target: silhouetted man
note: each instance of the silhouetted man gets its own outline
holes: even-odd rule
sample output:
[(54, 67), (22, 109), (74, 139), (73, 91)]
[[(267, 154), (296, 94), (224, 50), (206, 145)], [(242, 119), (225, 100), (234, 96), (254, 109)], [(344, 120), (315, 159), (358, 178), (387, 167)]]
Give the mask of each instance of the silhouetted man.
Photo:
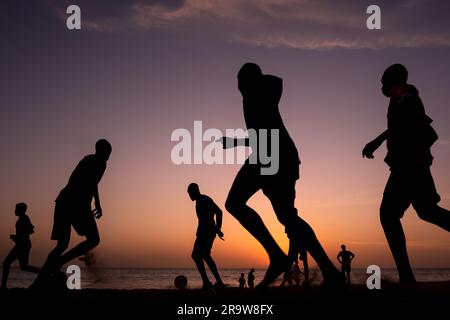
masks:
[(238, 280), (240, 289), (241, 288), (245, 288), (246, 286), (246, 282), (245, 278), (244, 273), (241, 273), (241, 275), (239, 279)]
[[(343, 283), (342, 276), (329, 259), (316, 237), (311, 227), (302, 219), (298, 217), (297, 210), (294, 205), (296, 181), (299, 177), (299, 166), (300, 162), (297, 149), (287, 130), (284, 125), (278, 109), (278, 104), (282, 94), (282, 79), (271, 75), (263, 75), (259, 66), (253, 63), (245, 63), (238, 73), (238, 86), (243, 98), (244, 117), (248, 130), (253, 129), (258, 133), (260, 129), (269, 130), (268, 137), (273, 129), (277, 129), (279, 136), (279, 162), (278, 171), (272, 175), (263, 175), (261, 169), (268, 166), (258, 158), (257, 164), (251, 164), (248, 158), (238, 173), (229, 192), (225, 207), (261, 244), (268, 254), (270, 261), (268, 269), (259, 287), (266, 287), (285, 271), (289, 263), (286, 255), (277, 244), (256, 211), (248, 206), (247, 202), (258, 190), (262, 190), (271, 202), (278, 219), (286, 228), (286, 232), (289, 238), (299, 239), (321, 268), (325, 283)], [(222, 142), (225, 148), (241, 145), (249, 146), (249, 139), (243, 139), (223, 138)], [(262, 143), (259, 136), (258, 143)]]
[(222, 211), (214, 202), (211, 198), (206, 195), (200, 193), (199, 186), (195, 183), (191, 183), (188, 187), (188, 193), (192, 201), (196, 201), (196, 212), (198, 219), (198, 226), (193, 250), (192, 257), (202, 278), (203, 285), (203, 289), (207, 289), (212, 287), (212, 284), (209, 280), (205, 270), (204, 261), (208, 265), (216, 280), (215, 287), (223, 287), (224, 285), (221, 279), (214, 261), (211, 255), (211, 251), (216, 235), (223, 240), (224, 235), (221, 230), (222, 224)]
[(351, 281), (350, 275), (351, 271), (351, 263), (355, 256), (352, 252), (347, 250), (345, 245), (341, 245), (341, 250), (337, 256), (337, 259), (341, 265), (341, 270), (342, 274), (346, 275), (348, 283), (352, 282)]
[(383, 94), (390, 99), (387, 115), (387, 130), (366, 145), (362, 152), (363, 157), (374, 158), (373, 154), (386, 139), (388, 151), (385, 160), (390, 168), (391, 173), (386, 185), (380, 209), (380, 217), (382, 226), (398, 269), (400, 282), (407, 283), (416, 283), (408, 258), (405, 237), (400, 220), (411, 203), (421, 219), (434, 224), (450, 232), (450, 215), (449, 211), (438, 206), (440, 197), (436, 189), (430, 169), (433, 159), (430, 148), (438, 138), (436, 133), (431, 126), (432, 119), (427, 116), (421, 100), (415, 87), (407, 83), (408, 72), (404, 66), (399, 64), (395, 64), (386, 69), (381, 80)]
[(254, 288), (254, 284), (255, 276), (254, 274), (255, 270), (253, 267), (248, 274), (248, 284), (249, 288)]
[[(82, 256), (99, 244), (100, 239), (95, 219), (100, 219), (102, 215), (102, 211), (98, 189), (98, 185), (104, 174), (112, 149), (110, 143), (104, 139), (100, 139), (95, 146), (95, 153), (87, 156), (79, 162), (70, 177), (67, 185), (59, 194), (55, 202), (54, 219), (52, 234), (52, 240), (57, 240), (56, 246), (49, 255), (40, 276), (45, 275), (46, 276), (54, 272), (58, 272), (63, 265), (72, 260)], [(81, 236), (85, 236), (85, 240), (64, 254), (68, 247), (71, 233), (71, 226)], [(94, 199), (95, 209), (91, 209), (92, 198)]]
[(32, 266), (28, 264), (31, 245), (30, 235), (34, 232), (34, 227), (26, 214), (27, 206), (25, 203), (17, 203), (15, 209), (15, 214), (18, 218), (16, 225), (16, 235), (10, 235), (10, 238), (15, 244), (3, 263), (2, 270), (2, 278), (1, 289), (6, 289), (11, 264), (18, 259), (20, 268), (23, 271), (35, 273), (39, 273), (39, 268)]

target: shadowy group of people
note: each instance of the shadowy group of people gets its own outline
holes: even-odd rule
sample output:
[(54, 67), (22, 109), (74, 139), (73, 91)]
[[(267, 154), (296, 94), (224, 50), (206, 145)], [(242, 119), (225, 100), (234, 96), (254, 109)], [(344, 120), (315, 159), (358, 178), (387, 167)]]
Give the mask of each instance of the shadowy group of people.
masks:
[(238, 280), (239, 286), (239, 288), (248, 288), (252, 289), (255, 288), (255, 277), (254, 272), (255, 274), (255, 270), (253, 267), (248, 274), (247, 281), (245, 278), (245, 274), (243, 273), (242, 272)]
[[(41, 269), (28, 265), (28, 259), (31, 246), (30, 235), (34, 232), (34, 228), (26, 214), (27, 206), (23, 202), (16, 205), (16, 214), (19, 218), (16, 224), (16, 235), (11, 237), (15, 245), (3, 264), (2, 288), (6, 288), (10, 265), (14, 260), (18, 259), (22, 270), (38, 273), (37, 277), (31, 286), (32, 289), (43, 289), (61, 287), (65, 286), (65, 275), (60, 270), (63, 265), (70, 261), (86, 254), (100, 243), (100, 239), (95, 219), (101, 218), (102, 211), (98, 189), (98, 185), (106, 169), (106, 165), (112, 151), (111, 144), (104, 138), (95, 143), (95, 153), (84, 157), (78, 164), (72, 173), (67, 184), (59, 194), (55, 202), (53, 226), (51, 239), (58, 241), (55, 247), (50, 253), (46, 261)], [(85, 240), (66, 252), (70, 241), (72, 226), (79, 236), (84, 236)], [(96, 206), (92, 211), (91, 205), (93, 199)]]
[[(263, 246), (269, 257), (269, 265), (263, 279), (257, 287), (265, 288), (284, 273), (286, 282), (293, 271), (298, 269), (298, 259), (303, 262), (305, 278), (309, 280), (307, 254), (315, 260), (322, 273), (324, 284), (339, 285), (350, 279), (350, 265), (354, 255), (343, 246), (337, 258), (342, 266), (341, 273), (330, 260), (310, 225), (300, 217), (294, 203), (296, 195), (295, 185), (299, 177), (300, 160), (297, 149), (284, 124), (278, 106), (283, 88), (282, 78), (271, 75), (263, 74), (259, 66), (253, 63), (245, 63), (238, 73), (238, 88), (242, 95), (244, 116), (247, 129), (256, 131), (258, 144), (268, 136), (260, 134), (264, 130), (277, 130), (279, 139), (277, 149), (269, 144), (267, 155), (277, 151), (279, 155), (278, 171), (271, 175), (262, 175), (262, 170), (270, 165), (258, 156), (255, 164), (248, 159), (237, 174), (226, 199), (225, 207), (256, 240)], [(408, 259), (405, 237), (400, 220), (411, 203), (421, 218), (450, 232), (450, 216), (449, 211), (437, 205), (440, 200), (430, 170), (433, 158), (430, 149), (439, 137), (431, 126), (432, 120), (426, 114), (417, 89), (407, 82), (408, 74), (404, 65), (396, 64), (386, 69), (381, 80), (383, 94), (390, 99), (387, 117), (387, 129), (365, 146), (362, 152), (363, 157), (372, 159), (375, 151), (386, 141), (388, 151), (385, 161), (390, 168), (391, 173), (384, 192), (380, 210), (381, 223), (398, 270), (401, 283), (414, 283), (415, 279)], [(106, 165), (112, 150), (111, 144), (103, 139), (96, 142), (95, 154), (89, 155), (80, 161), (70, 177), (69, 182), (56, 199), (52, 234), (51, 238), (58, 242), (41, 269), (28, 265), (28, 258), (31, 245), (30, 236), (34, 229), (26, 213), (26, 205), (20, 202), (16, 207), (16, 214), (19, 218), (16, 225), (16, 235), (10, 237), (16, 243), (3, 264), (2, 288), (6, 288), (10, 264), (18, 258), (21, 269), (39, 274), (31, 288), (46, 287), (60, 272), (60, 268), (66, 263), (85, 254), (98, 245), (100, 239), (95, 219), (99, 219), (102, 215), (98, 186), (106, 169)], [(224, 287), (211, 252), (216, 235), (223, 240), (222, 225), (222, 211), (211, 198), (201, 193), (198, 185), (192, 182), (188, 188), (189, 197), (196, 202), (198, 225), (192, 257), (201, 275), (204, 287)], [(289, 242), (288, 255), (281, 249), (265, 225), (259, 214), (246, 203), (260, 189), (270, 201), (276, 216), (285, 229)], [(243, 139), (225, 137), (221, 140), (224, 148), (250, 145), (249, 138)], [(86, 239), (67, 252), (72, 228)], [(216, 280), (214, 286), (209, 280), (206, 273), (204, 262), (208, 265)], [(92, 199), (96, 208), (91, 209)]]
[[(245, 63), (238, 73), (238, 87), (243, 99), (243, 111), (247, 129), (257, 133), (258, 147), (267, 136), (261, 136), (260, 130), (277, 130), (279, 134), (278, 149), (272, 150), (279, 153), (279, 169), (274, 175), (263, 175), (261, 169), (268, 166), (267, 162), (257, 156), (257, 163), (250, 162), (249, 157), (239, 171), (232, 185), (224, 206), (257, 241), (263, 246), (269, 257), (269, 265), (265, 275), (258, 287), (266, 287), (284, 272), (286, 282), (290, 275), (298, 269), (298, 255), (304, 266), (305, 273), (309, 272), (307, 258), (307, 254), (311, 255), (321, 270), (324, 284), (339, 285), (350, 281), (351, 263), (355, 255), (343, 246), (337, 258), (341, 265), (340, 273), (328, 257), (310, 225), (299, 216), (294, 204), (296, 194), (295, 185), (299, 177), (300, 160), (297, 149), (284, 124), (278, 106), (283, 90), (282, 79), (272, 75), (263, 74), (261, 68), (253, 63)], [(381, 79), (382, 85), (382, 93), (389, 98), (387, 129), (375, 139), (367, 144), (362, 151), (363, 156), (373, 160), (375, 151), (386, 141), (388, 151), (385, 161), (390, 168), (391, 174), (385, 189), (380, 210), (380, 219), (399, 273), (401, 283), (416, 283), (407, 255), (405, 238), (400, 221), (407, 208), (412, 204), (422, 219), (450, 232), (450, 212), (438, 206), (440, 198), (436, 190), (430, 168), (433, 159), (430, 148), (439, 139), (431, 125), (432, 119), (426, 115), (425, 110), (416, 88), (407, 82), (408, 72), (402, 64), (394, 64), (385, 70)], [(289, 242), (289, 248), (287, 256), (276, 242), (265, 225), (259, 214), (246, 203), (260, 189), (269, 200), (280, 223), (284, 226)], [(250, 146), (249, 138), (243, 139), (224, 137), (222, 141), (224, 148), (243, 146)], [(206, 247), (204, 259), (213, 265), (213, 274), (217, 274), (217, 268), (210, 255), (212, 240)], [(222, 220), (220, 212), (220, 224), (211, 224), (211, 234), (215, 232), (222, 234), (221, 227)], [(214, 204), (213, 208), (219, 213), (220, 209)], [(203, 278), (204, 267), (199, 268)], [(246, 281), (242, 275), (239, 282)], [(267, 154), (272, 154), (271, 145)], [(194, 258), (198, 266), (199, 257)]]

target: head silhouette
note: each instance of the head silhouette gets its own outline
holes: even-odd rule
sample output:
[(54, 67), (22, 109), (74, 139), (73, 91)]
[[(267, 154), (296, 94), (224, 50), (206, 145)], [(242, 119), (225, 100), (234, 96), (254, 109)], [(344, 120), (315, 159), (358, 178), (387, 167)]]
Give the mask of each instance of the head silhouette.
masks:
[(193, 201), (197, 200), (200, 195), (200, 192), (198, 184), (194, 183), (190, 183), (192, 184), (189, 184), (187, 191), (192, 201)]
[(101, 139), (96, 142), (95, 149), (96, 153), (95, 154), (100, 158), (105, 161), (109, 161), (108, 160), (112, 151), (112, 147), (110, 143), (105, 139)]
[(255, 272), (255, 269), (253, 268), (252, 267), (251, 272)]
[(341, 245), (341, 248), (344, 252), (346, 250), (346, 246), (345, 245)]
[(245, 63), (240, 69), (238, 73), (238, 87), (241, 92), (243, 92), (247, 91), (255, 86), (257, 82), (261, 79), (262, 73), (261, 69), (257, 64), (253, 63)]
[(408, 72), (405, 66), (398, 64), (394, 64), (387, 68), (384, 72), (381, 80), (382, 84), (382, 90), (383, 94), (387, 97), (391, 97), (393, 87), (397, 85), (406, 85), (408, 77)]
[(15, 209), (15, 215), (19, 217), (25, 214), (27, 210), (27, 205), (24, 203), (17, 203)]

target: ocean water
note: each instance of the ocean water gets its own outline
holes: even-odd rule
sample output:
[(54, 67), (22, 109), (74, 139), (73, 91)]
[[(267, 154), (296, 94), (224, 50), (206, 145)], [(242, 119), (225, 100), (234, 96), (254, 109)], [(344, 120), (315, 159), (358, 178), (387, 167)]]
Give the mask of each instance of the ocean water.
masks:
[[(188, 279), (188, 288), (200, 288), (202, 284), (198, 271), (195, 269), (172, 269), (166, 268), (162, 269), (148, 268), (90, 268), (81, 268), (81, 282), (82, 288), (113, 289), (176, 289), (173, 283), (176, 276), (181, 275), (185, 275)], [(440, 281), (450, 281), (450, 269), (415, 269), (414, 272), (417, 280), (429, 282)], [(36, 275), (25, 272), (22, 272), (19, 268), (12, 267), (8, 283), (8, 288), (24, 288), (29, 287)], [(237, 287), (240, 274), (244, 272), (246, 279), (249, 269), (220, 269), (219, 271), (223, 280), (228, 286)], [(365, 269), (352, 269), (352, 283), (365, 283), (368, 276)], [(383, 279), (394, 281), (398, 280), (396, 269), (383, 269), (382, 267), (381, 271)], [(320, 270), (315, 269), (310, 270), (310, 278), (312, 278), (312, 284), (319, 284), (321, 280)], [(265, 269), (256, 269), (255, 274), (256, 278), (255, 283), (257, 283), (264, 277)], [(208, 272), (211, 281), (214, 282), (214, 277)]]

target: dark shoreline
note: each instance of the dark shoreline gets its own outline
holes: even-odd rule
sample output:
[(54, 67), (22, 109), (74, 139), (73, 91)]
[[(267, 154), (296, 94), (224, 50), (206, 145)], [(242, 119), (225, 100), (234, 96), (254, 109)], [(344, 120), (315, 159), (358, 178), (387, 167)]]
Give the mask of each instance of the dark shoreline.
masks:
[[(87, 289), (58, 292), (36, 292), (25, 289), (10, 289), (0, 293), (1, 310), (8, 313), (12, 312), (26, 316), (64, 319), (66, 314), (81, 319), (90, 319), (110, 314), (131, 319), (205, 319), (205, 315), (178, 315), (179, 310), (185, 312), (189, 307), (206, 306), (219, 311), (209, 314), (208, 319), (285, 319), (294, 315), (299, 318), (306, 314), (323, 315), (336, 312), (333, 318), (340, 318), (339, 312), (349, 313), (344, 319), (363, 319), (374, 316), (381, 317), (394, 314), (405, 315), (414, 315), (425, 312), (428, 316), (433, 313), (448, 314), (450, 306), (450, 281), (443, 282), (423, 282), (413, 286), (404, 286), (383, 281), (381, 290), (368, 290), (365, 285), (352, 285), (341, 288), (328, 288), (317, 286), (309, 289), (298, 287), (288, 287), (284, 288), (274, 287), (261, 291), (251, 289), (225, 288), (214, 293), (200, 290), (143, 289), (125, 290), (103, 289)], [(274, 314), (264, 315), (222, 315), (224, 305), (273, 305), (271, 310)]]

